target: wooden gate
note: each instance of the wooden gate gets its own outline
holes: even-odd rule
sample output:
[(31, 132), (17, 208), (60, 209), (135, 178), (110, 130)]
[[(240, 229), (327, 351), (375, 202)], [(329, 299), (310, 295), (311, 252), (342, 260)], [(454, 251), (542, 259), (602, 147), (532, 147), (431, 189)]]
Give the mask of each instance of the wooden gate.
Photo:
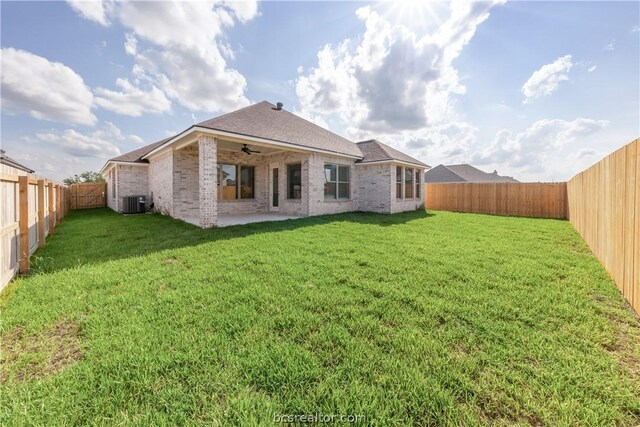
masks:
[(106, 194), (107, 186), (106, 182), (101, 182), (99, 183), (84, 183), (72, 184), (70, 187), (71, 209), (73, 210), (95, 208), (106, 207)]

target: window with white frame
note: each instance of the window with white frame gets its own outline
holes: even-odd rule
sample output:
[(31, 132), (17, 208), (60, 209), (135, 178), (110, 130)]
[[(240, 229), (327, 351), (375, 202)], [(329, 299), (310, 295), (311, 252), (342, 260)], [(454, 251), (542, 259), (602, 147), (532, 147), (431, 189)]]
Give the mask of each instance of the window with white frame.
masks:
[(350, 199), (350, 167), (348, 166), (331, 163), (326, 163), (324, 166), (324, 178), (325, 176), (324, 192), (325, 200), (346, 200)]
[(420, 169), (416, 169), (415, 176), (415, 198), (420, 199), (421, 197), (421, 173), (422, 173)]

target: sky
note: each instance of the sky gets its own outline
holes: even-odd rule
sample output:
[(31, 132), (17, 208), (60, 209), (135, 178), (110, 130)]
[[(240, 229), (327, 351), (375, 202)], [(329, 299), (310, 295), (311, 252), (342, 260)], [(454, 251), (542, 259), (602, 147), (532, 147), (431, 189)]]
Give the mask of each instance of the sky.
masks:
[(377, 138), (431, 165), (467, 163), (524, 181), (563, 181), (640, 136), (640, 2), (585, 1), (553, 2), (530, 1), (446, 2), (398, 0), (385, 2), (227, 1), (129, 2), (110, 1), (28, 2), (1, 1), (1, 146), (9, 156), (36, 170), (38, 175), (57, 180), (88, 170), (98, 171), (108, 159), (178, 133), (193, 124), (259, 101), (283, 102), (285, 108), (353, 141)]

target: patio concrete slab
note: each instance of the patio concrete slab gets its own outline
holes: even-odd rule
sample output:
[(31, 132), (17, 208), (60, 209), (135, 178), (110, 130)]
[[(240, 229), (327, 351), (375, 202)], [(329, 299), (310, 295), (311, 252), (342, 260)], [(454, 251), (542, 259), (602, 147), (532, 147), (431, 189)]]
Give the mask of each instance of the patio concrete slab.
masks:
[(218, 216), (218, 227), (222, 227), (245, 224), (261, 222), (278, 221), (302, 218), (299, 216), (276, 213), (253, 213), (251, 214), (225, 215)]
[[(276, 213), (253, 213), (249, 214), (223, 215), (218, 217), (218, 227), (225, 227), (229, 226), (261, 222), (280, 221), (285, 220), (303, 218), (300, 216)], [(183, 220), (194, 225), (199, 226), (198, 218), (187, 218)]]

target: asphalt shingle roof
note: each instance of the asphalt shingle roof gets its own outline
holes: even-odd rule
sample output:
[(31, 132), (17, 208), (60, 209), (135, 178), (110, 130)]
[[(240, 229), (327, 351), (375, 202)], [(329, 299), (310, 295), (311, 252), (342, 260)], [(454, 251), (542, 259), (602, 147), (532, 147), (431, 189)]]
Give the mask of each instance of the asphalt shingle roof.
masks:
[(173, 137), (170, 137), (142, 147), (114, 158), (110, 159), (110, 161), (126, 162), (149, 163), (146, 159), (141, 158)]
[(505, 177), (492, 173), (485, 172), (467, 164), (460, 164), (456, 165), (440, 165), (428, 171), (425, 175), (425, 183), (469, 182), (472, 183), (509, 182), (519, 182), (511, 177)]
[(367, 163), (385, 161), (391, 161), (396, 160), (425, 167), (430, 167), (422, 162), (397, 150), (390, 146), (376, 140), (360, 141), (357, 144), (363, 155), (363, 159), (358, 162), (361, 163)]
[(352, 156), (362, 157), (360, 150), (356, 144), (319, 126), (283, 109), (277, 111), (276, 106), (266, 101), (264, 101), (241, 109), (197, 124), (196, 126), (248, 136), (256, 137), (306, 147), (324, 150)]
[[(396, 160), (424, 167), (430, 167), (424, 163), (393, 148), (376, 140), (363, 141), (356, 144), (319, 126), (283, 109), (279, 110), (272, 104), (266, 101), (262, 101), (236, 111), (208, 120), (199, 123), (195, 126), (241, 135), (260, 138), (294, 145), (352, 156), (360, 158), (359, 162), (363, 163)], [(168, 142), (171, 138), (167, 138), (117, 157), (110, 159), (111, 161), (130, 162), (147, 162), (143, 157), (155, 149)]]

